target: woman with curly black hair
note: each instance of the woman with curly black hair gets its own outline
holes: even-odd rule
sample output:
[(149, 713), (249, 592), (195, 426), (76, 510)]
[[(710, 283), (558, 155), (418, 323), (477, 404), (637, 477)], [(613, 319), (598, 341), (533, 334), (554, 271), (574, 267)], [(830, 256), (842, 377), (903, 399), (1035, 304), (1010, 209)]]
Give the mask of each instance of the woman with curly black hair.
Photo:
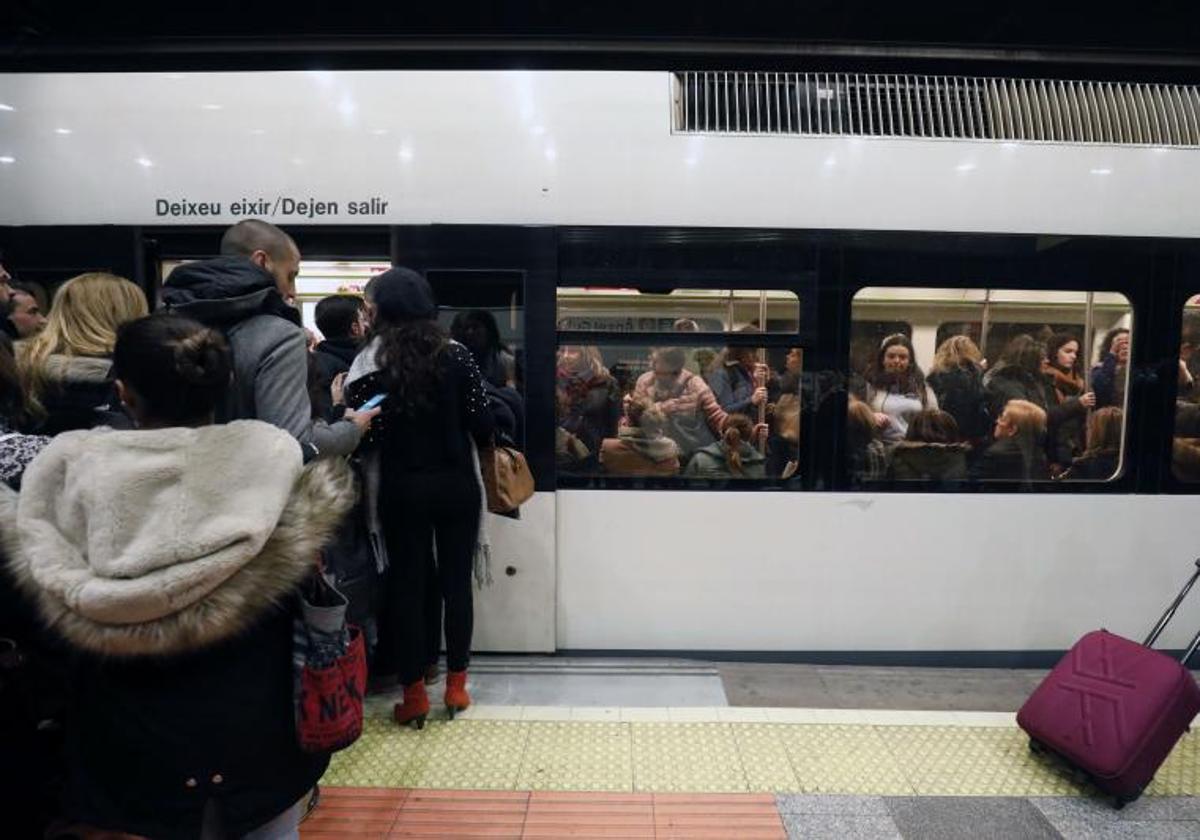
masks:
[(396, 674), (404, 686), (404, 700), (393, 708), (396, 722), (421, 727), (430, 709), (424, 679), (432, 646), (427, 613), (436, 600), (430, 597), (430, 587), (437, 587), (444, 602), (448, 670), (445, 703), (452, 711), (466, 708), (471, 703), (465, 687), (473, 621), (471, 575), (483, 501), (473, 447), (489, 444), (495, 428), (478, 366), (467, 347), (451, 339), (436, 321), (437, 308), (430, 285), (420, 274), (405, 268), (394, 268), (374, 278), (367, 290), (374, 316), (374, 337), (352, 366), (346, 386), (347, 405), (359, 406), (376, 395), (384, 395), (381, 412), (363, 445), (378, 450), (380, 464), (379, 511), (390, 563), (380, 618), (380, 638), (373, 669), (380, 675)]

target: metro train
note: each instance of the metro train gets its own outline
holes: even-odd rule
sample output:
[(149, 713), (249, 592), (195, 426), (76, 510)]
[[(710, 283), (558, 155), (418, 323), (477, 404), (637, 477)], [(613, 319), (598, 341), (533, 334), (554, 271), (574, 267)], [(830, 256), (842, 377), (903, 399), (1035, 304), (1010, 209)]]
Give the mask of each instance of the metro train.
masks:
[[(286, 227), (304, 252), (299, 301), (306, 314), (323, 294), (358, 290), (371, 274), (393, 263), (426, 271), (447, 317), (468, 309), (489, 310), (517, 356), (527, 415), (525, 447), (538, 489), (517, 520), (493, 518), (496, 584), (477, 593), (477, 650), (655, 653), (824, 662), (1002, 665), (1043, 664), (1094, 625), (1137, 636), (1200, 552), (1190, 516), (1196, 486), (1171, 470), (1185, 310), (1200, 291), (1200, 93), (1183, 86), (861, 74), (502, 71), (314, 71), (310, 72), (0, 74), (0, 247), (10, 272), (49, 287), (84, 269), (108, 268), (132, 277), (153, 300), (176, 262), (212, 255), (223, 227), (251, 214)], [(846, 465), (846, 415), (852, 381), (887, 334), (910, 335), (919, 365), (928, 368), (942, 339), (959, 332), (973, 337), (993, 364), (1011, 336), (1068, 330), (1078, 336), (1087, 368), (1104, 356), (1103, 336), (1114, 327), (1131, 330), (1131, 358), (1124, 370), (1121, 470), (1107, 482), (855, 482)], [(733, 480), (561, 470), (556, 463), (556, 369), (560, 347), (596, 346), (607, 368), (645, 372), (652, 347), (752, 348), (780, 374), (798, 349), (801, 417), (794, 476)], [(1181, 620), (1169, 647), (1191, 632)]]

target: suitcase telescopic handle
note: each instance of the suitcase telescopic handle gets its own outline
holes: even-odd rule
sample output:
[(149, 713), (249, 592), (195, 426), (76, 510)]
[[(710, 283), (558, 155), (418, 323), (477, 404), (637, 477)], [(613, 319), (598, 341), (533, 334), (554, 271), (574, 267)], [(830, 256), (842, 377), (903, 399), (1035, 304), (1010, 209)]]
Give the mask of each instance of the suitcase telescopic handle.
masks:
[[(1181, 604), (1200, 577), (1200, 558), (1194, 562), (1197, 568), (1174, 600), (1160, 618), (1149, 635), (1144, 642), (1145, 647), (1152, 647), (1171, 620)], [(1200, 632), (1198, 632), (1180, 661), (1185, 665), (1191, 657), (1200, 646)]]

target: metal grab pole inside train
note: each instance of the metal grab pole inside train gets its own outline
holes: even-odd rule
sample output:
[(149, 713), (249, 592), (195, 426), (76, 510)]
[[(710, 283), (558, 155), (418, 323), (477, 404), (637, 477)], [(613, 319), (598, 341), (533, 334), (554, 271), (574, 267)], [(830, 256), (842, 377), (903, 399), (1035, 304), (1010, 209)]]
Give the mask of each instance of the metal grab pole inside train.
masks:
[[(1092, 377), (1090, 360), (1093, 352), (1094, 332), (1094, 292), (1088, 291), (1086, 300), (1085, 324), (1083, 342), (1078, 355), (1082, 357), (1082, 364), (1085, 381), (1084, 390), (1085, 394), (1091, 391), (1091, 381)], [(1089, 407), (1088, 414), (1093, 410)]]
[[(767, 290), (759, 290), (759, 316), (758, 320), (760, 332), (767, 333)], [(761, 426), (767, 423), (767, 403), (765, 399), (758, 404), (757, 423)], [(765, 373), (760, 376), (757, 369), (753, 381), (753, 388), (766, 387), (768, 377)], [(757, 361), (764, 367), (759, 370), (765, 370), (767, 359), (765, 346), (759, 346), (757, 353)], [(758, 451), (765, 453), (767, 441), (766, 435), (762, 435), (757, 442)]]
[(980, 351), (988, 365), (991, 368), (993, 360), (988, 358), (987, 349), (987, 342), (990, 325), (990, 297), (991, 293), (990, 289), (985, 289), (982, 315), (981, 316), (981, 325), (979, 347)]

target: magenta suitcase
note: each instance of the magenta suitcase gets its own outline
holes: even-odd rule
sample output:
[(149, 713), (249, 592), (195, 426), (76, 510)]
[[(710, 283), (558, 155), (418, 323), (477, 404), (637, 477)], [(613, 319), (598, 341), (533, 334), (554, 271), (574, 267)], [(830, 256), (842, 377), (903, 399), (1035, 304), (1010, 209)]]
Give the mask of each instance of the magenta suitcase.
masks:
[(1200, 644), (1199, 633), (1180, 661), (1151, 648), (1200, 575), (1200, 559), (1196, 571), (1142, 645), (1101, 629), (1084, 635), (1067, 653), (1019, 710), (1017, 722), (1030, 736), (1030, 748), (1036, 752), (1048, 751), (1073, 766), (1103, 791), (1113, 796), (1117, 809), (1138, 798), (1200, 709), (1200, 688), (1184, 664)]

